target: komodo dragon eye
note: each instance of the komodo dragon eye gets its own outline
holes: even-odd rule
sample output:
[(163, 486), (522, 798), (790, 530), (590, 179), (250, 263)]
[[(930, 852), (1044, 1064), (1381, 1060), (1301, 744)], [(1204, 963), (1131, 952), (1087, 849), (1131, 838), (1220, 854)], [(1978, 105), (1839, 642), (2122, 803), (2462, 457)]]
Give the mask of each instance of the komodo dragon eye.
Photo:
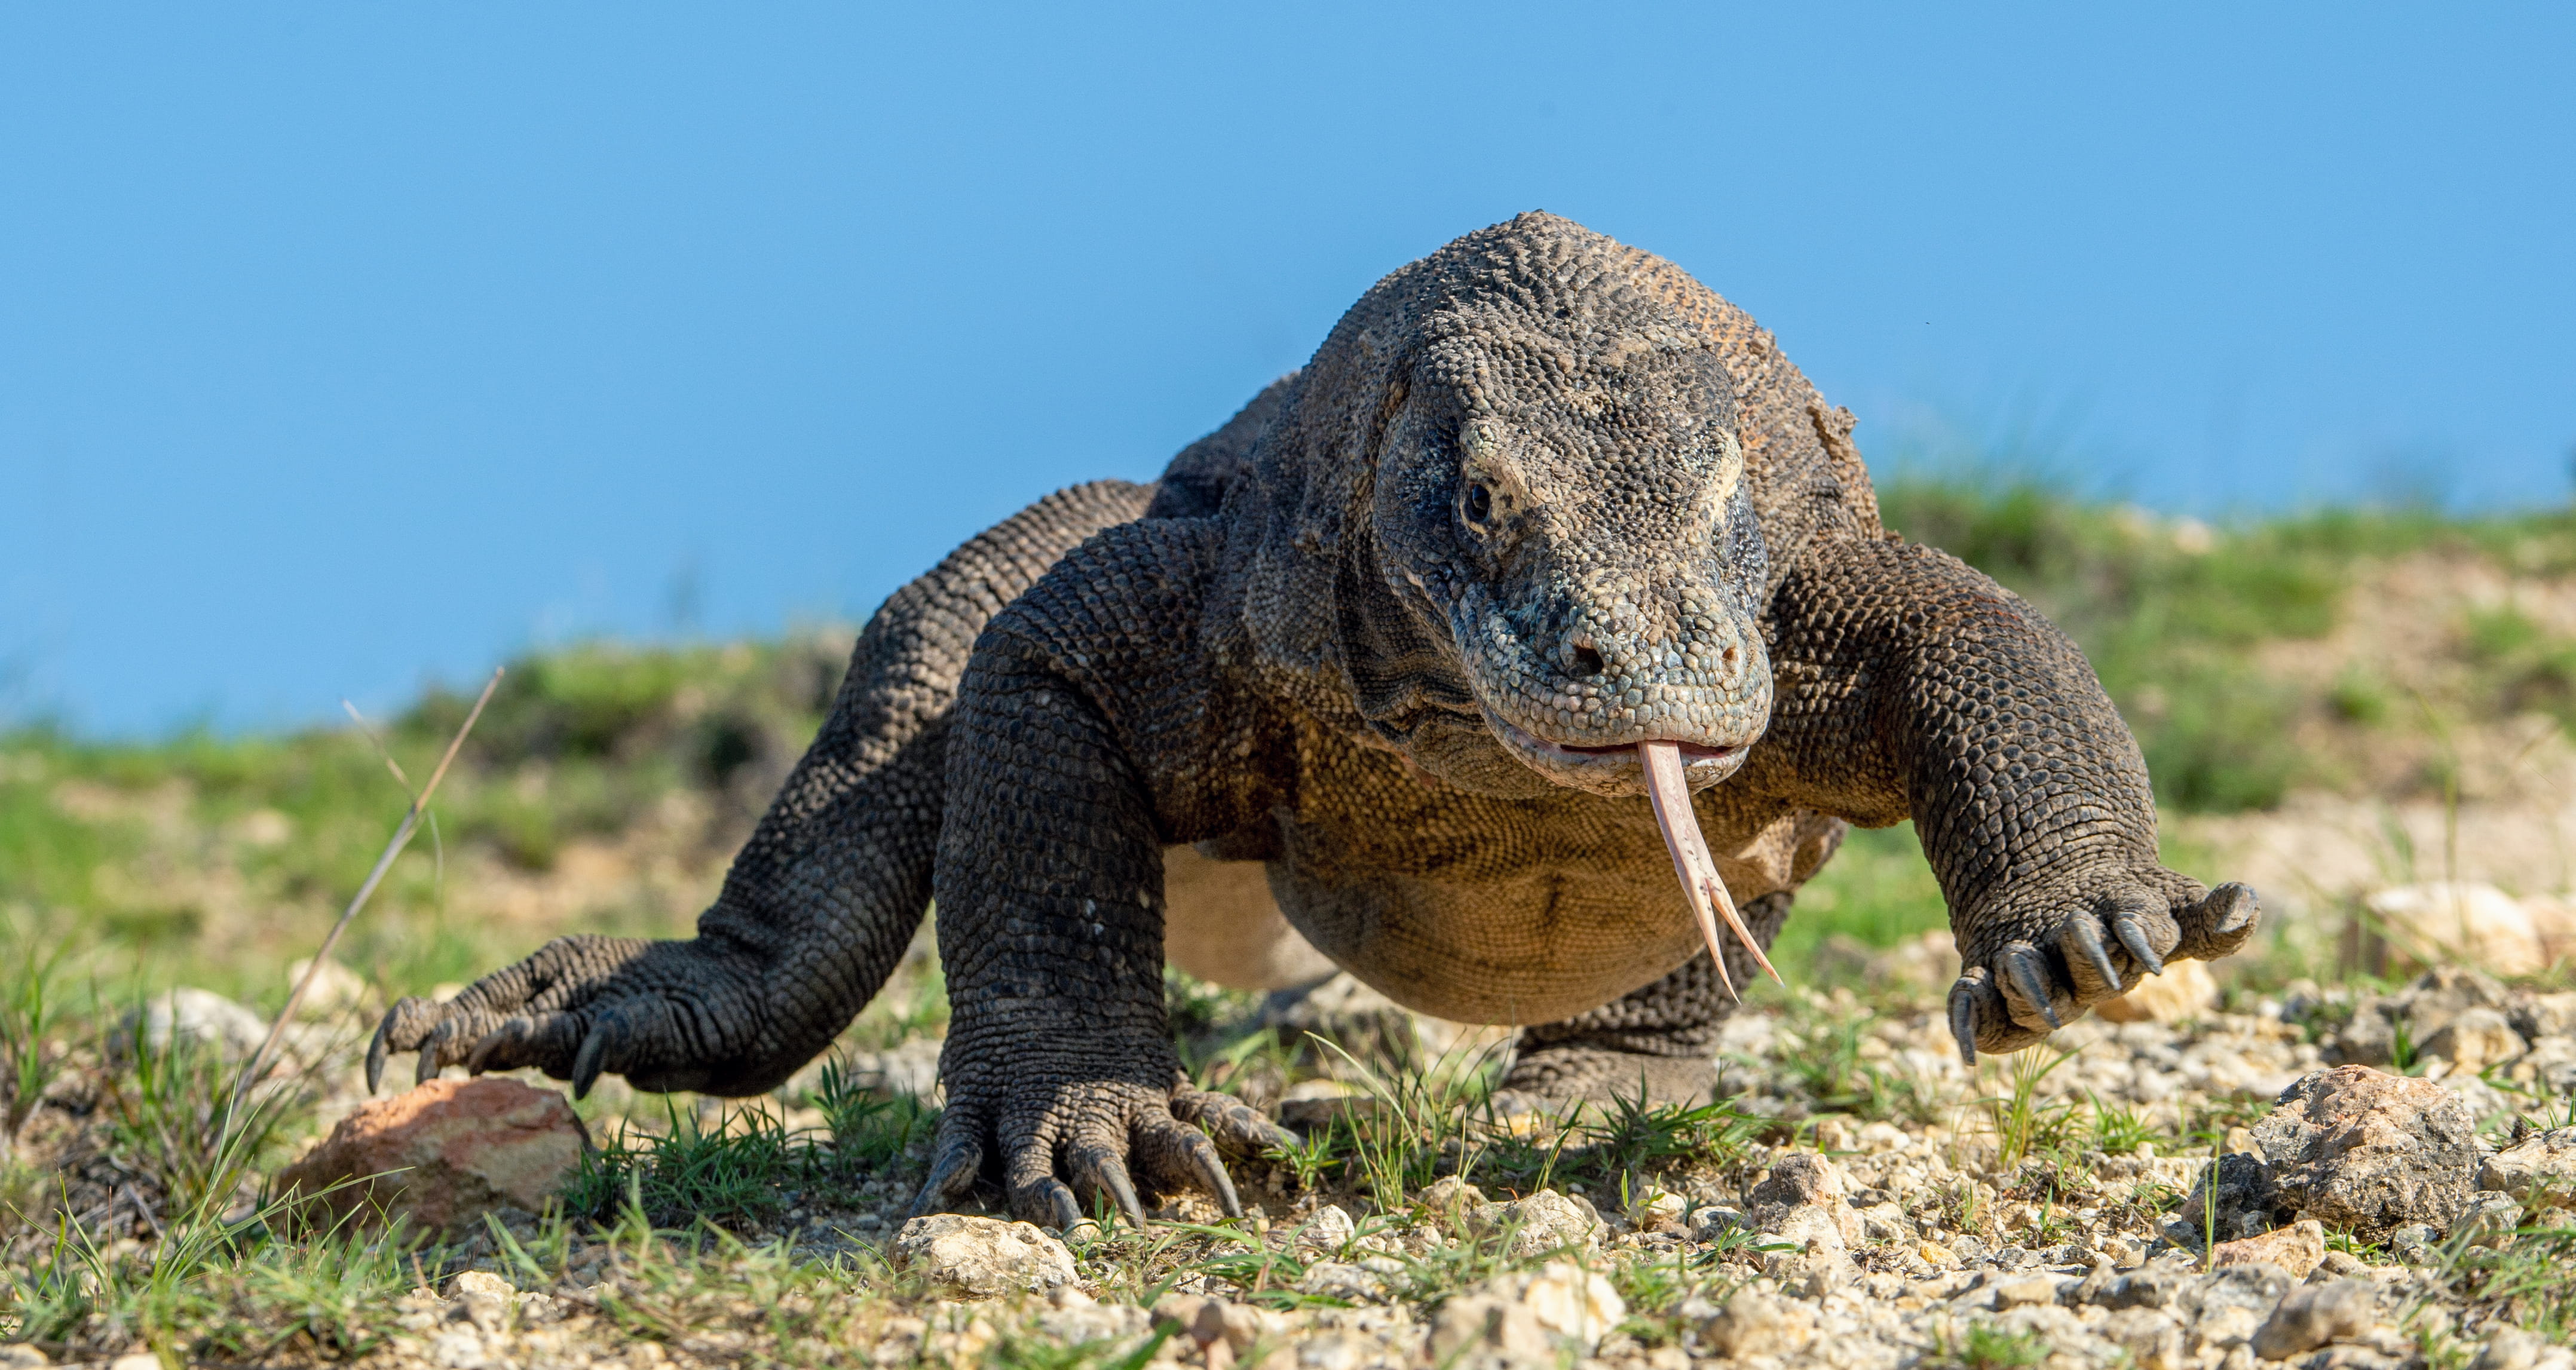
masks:
[(1491, 520), (1493, 503), (1491, 490), (1482, 483), (1470, 483), (1463, 497), (1463, 509), (1465, 516), (1470, 523), (1484, 525)]

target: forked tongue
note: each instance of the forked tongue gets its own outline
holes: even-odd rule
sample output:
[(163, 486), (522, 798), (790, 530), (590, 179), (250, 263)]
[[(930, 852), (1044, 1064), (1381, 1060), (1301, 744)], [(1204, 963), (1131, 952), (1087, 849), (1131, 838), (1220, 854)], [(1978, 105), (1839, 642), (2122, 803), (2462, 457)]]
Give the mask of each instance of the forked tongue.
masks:
[(1648, 782), (1648, 794), (1660, 828), (1722, 983), (1734, 997), (1716, 920), (1720, 914), (1764, 971), (1785, 988), (1785, 982), (1746, 928), (1714, 864), (1693, 811), (1678, 744), (1667, 741), (1650, 741), (1637, 744)]

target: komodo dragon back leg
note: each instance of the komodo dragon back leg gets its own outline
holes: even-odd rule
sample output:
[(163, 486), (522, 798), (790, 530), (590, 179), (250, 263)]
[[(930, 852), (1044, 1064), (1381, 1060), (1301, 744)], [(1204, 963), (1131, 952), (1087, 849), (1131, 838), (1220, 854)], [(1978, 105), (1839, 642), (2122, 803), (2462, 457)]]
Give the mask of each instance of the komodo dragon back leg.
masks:
[[(1499, 1086), (1497, 1106), (1514, 1113), (1526, 1104), (1555, 1104), (1579, 1099), (1601, 1104), (1644, 1097), (1649, 1102), (1692, 1103), (1710, 1098), (1719, 1081), (1714, 1055), (1720, 1027), (1739, 1004), (1718, 975), (1715, 963), (1704, 951), (1669, 975), (1597, 1009), (1558, 1022), (1525, 1027), (1519, 1034), (1514, 1062)], [(1766, 950), (1786, 921), (1794, 896), (1784, 889), (1746, 902), (1740, 912), (1756, 943)], [(1736, 984), (1746, 983), (1761, 970), (1750, 947), (1728, 939), (1726, 977)]]
[(535, 1066), (585, 1092), (601, 1072), (622, 1074), (641, 1088), (747, 1095), (773, 1088), (827, 1046), (891, 973), (926, 912), (941, 823), (949, 719), (973, 644), (987, 622), (1086, 537), (1143, 515), (1153, 488), (1110, 480), (1060, 490), (974, 538), (887, 600), (858, 637), (847, 676), (825, 724), (734, 863), (692, 941), (662, 941), (584, 936), (558, 938), (524, 961), (483, 978), (446, 1003), (406, 997), (384, 1017), (366, 1062), (372, 1089), (390, 1052), (419, 1051), (418, 1079), (460, 1063), (478, 1071)]

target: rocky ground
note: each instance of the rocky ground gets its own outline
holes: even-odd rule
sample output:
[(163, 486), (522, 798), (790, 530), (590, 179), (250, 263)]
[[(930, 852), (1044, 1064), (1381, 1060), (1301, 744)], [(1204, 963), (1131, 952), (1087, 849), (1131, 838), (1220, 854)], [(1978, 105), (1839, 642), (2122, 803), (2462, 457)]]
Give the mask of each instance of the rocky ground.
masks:
[(0, 739), (0, 1363), (639, 1365), (773, 1363), (1769, 1366), (2420, 1365), (2429, 1370), (2573, 1369), (2576, 1004), (2576, 516), (2463, 523), (2328, 514), (2225, 532), (2028, 500), (1970, 485), (1883, 493), (1898, 524), (1998, 574), (2078, 635), (2155, 764), (2170, 865), (2263, 890), (2265, 937), (2206, 976), (2189, 964), (2032, 1052), (1962, 1070), (1935, 1012), (1955, 966), (1938, 888), (1903, 832), (1860, 832), (1810, 887), (1775, 954), (1805, 992), (1756, 998), (1727, 1036), (1724, 1105), (1515, 1117), (1485, 1097), (1501, 1035), (1409, 1019), (1341, 983), (1289, 1005), (1173, 982), (1173, 1011), (1195, 1077), (1265, 1107), (1308, 1137), (1297, 1152), (1233, 1163), (1256, 1217), (1235, 1224), (1184, 1198), (1147, 1229), (1045, 1234), (981, 1214), (906, 1223), (934, 1113), (945, 996), (926, 953), (853, 1024), (834, 1063), (751, 1105), (634, 1095), (613, 1079), (576, 1107), (549, 1080), (462, 1082), (367, 1101), (353, 1053), (388, 994), (447, 991), (565, 931), (682, 936), (832, 696), (847, 631), (762, 644), (575, 648), (518, 661), (439, 798), (440, 827), (403, 857), (338, 952), (345, 960), (246, 1110), (228, 1107), (240, 1059), (286, 993), (278, 970), (316, 947), (467, 705), (437, 693), (385, 729), (116, 747), (23, 728)]
[[(189, 1319), (155, 1327), (149, 1299), (105, 1300), (0, 1353), (9, 1365), (152, 1354), (173, 1360), (485, 1367), (769, 1363), (1444, 1365), (1999, 1367), (2050, 1364), (2248, 1370), (2256, 1364), (2566, 1370), (2576, 1279), (2576, 994), (2510, 989), (2475, 973), (2442, 970), (2389, 995), (2330, 994), (2304, 985), (2235, 1014), (2143, 997), (2130, 1022), (2077, 1021), (2037, 1051), (1963, 1071), (1928, 999), (1821, 994), (1739, 1015), (1724, 1046), (1731, 1104), (1532, 1118), (1479, 1107), (1475, 1050), (1424, 1024), (1409, 1047), (1366, 1007), (1334, 999), (1338, 1027), (1375, 1056), (1332, 1073), (1252, 1020), (1210, 1025), (1207, 1067), (1308, 1129), (1306, 1149), (1237, 1166), (1253, 1215), (1230, 1224), (1194, 1197), (1165, 1206), (1151, 1229), (1050, 1233), (994, 1215), (903, 1216), (928, 1134), (919, 1110), (874, 1099), (863, 1088), (924, 1055), (918, 1043), (796, 1085), (767, 1107), (661, 1143), (602, 1134), (586, 1171), (559, 1096), (512, 1081), (444, 1082), (360, 1109), (299, 1163), (309, 1188), (329, 1182), (335, 1148), (370, 1145), (346, 1175), (417, 1164), (419, 1184), (374, 1196), (453, 1234), (416, 1249), (342, 1229), (339, 1299), (244, 1260), (208, 1266)], [(572, 1196), (527, 1207), (529, 1166), (572, 1167)], [(18, 1306), (25, 1317), (44, 1238), (21, 1232)]]

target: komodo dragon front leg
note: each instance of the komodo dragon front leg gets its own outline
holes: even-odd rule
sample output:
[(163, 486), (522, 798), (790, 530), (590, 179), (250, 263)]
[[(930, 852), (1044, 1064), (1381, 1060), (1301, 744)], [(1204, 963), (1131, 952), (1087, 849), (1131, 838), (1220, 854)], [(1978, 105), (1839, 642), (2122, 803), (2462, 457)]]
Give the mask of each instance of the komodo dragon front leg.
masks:
[(1950, 555), (1901, 542), (1848, 539), (1814, 543), (1773, 594), (1764, 624), (1775, 670), (1775, 705), (1767, 734), (1732, 783), (1872, 827), (1912, 818), (1944, 893), (1964, 968), (1948, 998), (1948, 1018), (1962, 1057), (2019, 1049), (2175, 959), (2212, 959), (2234, 952), (2254, 931), (2259, 910), (2252, 889), (2235, 883), (2209, 890), (2158, 862), (2154, 802), (2142, 755), (2078, 648), (2027, 604)]
[(995, 620), (978, 644), (960, 693), (950, 745), (946, 817), (936, 871), (940, 947), (954, 1015), (940, 1064), (948, 1099), (918, 1213), (959, 1201), (982, 1175), (997, 1172), (1019, 1218), (1069, 1228), (1092, 1206), (1112, 1206), (1131, 1223), (1144, 1223), (1142, 1194), (1204, 1188), (1233, 1216), (1241, 1211), (1215, 1142), (1244, 1153), (1295, 1141), (1246, 1105), (1188, 1087), (1169, 1037), (1163, 984), (1163, 848), (1238, 829), (1267, 806), (1257, 730), (1229, 705), (1224, 685), (1194, 665), (1202, 594), (1223, 536), (1209, 520), (1150, 520), (1115, 529), (1086, 545)]
[(366, 1062), (372, 1089), (390, 1052), (418, 1051), (418, 1079), (460, 1063), (479, 1071), (533, 1065), (585, 1092), (602, 1071), (623, 1074), (640, 1088), (748, 1095), (774, 1087), (829, 1044), (890, 974), (926, 912), (941, 821), (950, 712), (974, 641), (988, 620), (1088, 536), (1142, 515), (1153, 488), (1109, 480), (1058, 491), (978, 536), (891, 597), (861, 633), (830, 717), (734, 863), (692, 941), (658, 941), (590, 936), (562, 937), (441, 1003), (406, 997), (384, 1017)]

